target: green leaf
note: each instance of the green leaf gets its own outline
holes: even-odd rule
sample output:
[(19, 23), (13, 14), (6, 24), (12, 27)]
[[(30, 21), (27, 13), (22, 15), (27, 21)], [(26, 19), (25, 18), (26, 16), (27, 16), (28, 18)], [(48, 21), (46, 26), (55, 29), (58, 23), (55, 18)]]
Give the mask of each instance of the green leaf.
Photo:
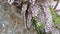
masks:
[(52, 8), (49, 8), (50, 10), (51, 15), (54, 16), (54, 13)]

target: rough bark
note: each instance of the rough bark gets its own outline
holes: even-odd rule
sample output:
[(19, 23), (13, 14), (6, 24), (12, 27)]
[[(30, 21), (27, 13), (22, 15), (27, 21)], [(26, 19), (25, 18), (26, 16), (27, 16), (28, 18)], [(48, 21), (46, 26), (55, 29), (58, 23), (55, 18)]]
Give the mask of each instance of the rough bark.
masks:
[[(34, 0), (29, 0), (29, 2), (28, 3), (24, 5), (24, 3), (21, 7), (20, 5), (22, 4), (17, 5), (19, 6), (18, 8), (18, 10), (20, 6), (21, 10), (21, 13), (18, 15), (18, 17), (22, 15), (24, 16), (20, 17), (21, 19), (23, 17), (24, 18), (23, 21), (25, 25), (24, 24), (25, 28), (27, 28), (29, 31), (31, 29), (32, 23), (31, 21), (32, 17), (33, 15), (33, 17), (36, 16), (39, 18), (37, 23), (41, 21), (42, 21), (42, 22), (44, 25), (45, 30), (46, 34), (49, 34), (51, 32), (53, 34), (59, 34), (59, 31), (58, 30), (54, 28), (54, 24), (52, 22), (52, 16), (49, 9), (50, 3), (49, 5), (49, 0), (36, 0), (32, 1)], [(43, 9), (43, 10), (40, 11), (39, 10), (41, 10), (38, 8), (40, 8), (43, 7)], [(37, 13), (38, 14), (38, 10), (40, 13), (41, 12), (38, 17)], [(21, 29), (17, 29), (16, 31), (21, 30)], [(15, 14), (17, 17), (17, 15), (19, 12)], [(21, 27), (21, 23), (19, 26)], [(20, 31), (18, 32), (22, 32), (24, 31)], [(23, 28), (22, 29), (22, 30), (26, 31), (23, 29)], [(28, 30), (29, 34), (31, 33), (29, 32)], [(39, 6), (41, 5), (43, 6)], [(10, 4), (11, 4), (11, 3), (10, 2)], [(16, 7), (17, 7), (17, 6), (16, 5)], [(25, 9), (24, 10), (24, 8), (25, 8)]]

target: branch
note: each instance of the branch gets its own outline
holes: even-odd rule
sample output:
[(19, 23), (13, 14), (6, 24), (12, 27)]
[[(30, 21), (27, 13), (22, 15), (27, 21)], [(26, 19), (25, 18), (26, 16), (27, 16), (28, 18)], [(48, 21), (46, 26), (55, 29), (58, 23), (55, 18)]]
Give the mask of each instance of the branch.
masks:
[(54, 11), (56, 9), (59, 3), (59, 0), (57, 0), (57, 2), (54, 8)]
[(54, 12), (59, 12), (60, 10), (59, 8), (59, 10), (55, 10)]

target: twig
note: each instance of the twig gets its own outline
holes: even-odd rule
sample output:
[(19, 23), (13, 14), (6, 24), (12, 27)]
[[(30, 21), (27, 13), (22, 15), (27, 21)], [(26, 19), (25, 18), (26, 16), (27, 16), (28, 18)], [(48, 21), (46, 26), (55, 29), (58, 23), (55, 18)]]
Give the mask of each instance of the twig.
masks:
[(16, 29), (18, 22), (17, 24), (17, 19), (16, 17), (16, 22), (14, 27), (14, 31)]
[(28, 26), (27, 26), (28, 14), (30, 12), (28, 12), (30, 4), (29, 2), (27, 5), (27, 8), (25, 13), (26, 23), (27, 30), (28, 29), (29, 30)]
[(54, 12), (59, 12), (60, 10), (59, 8), (59, 10), (55, 10)]
[(59, 0), (57, 0), (57, 2), (54, 8), (54, 11), (56, 9), (59, 3)]

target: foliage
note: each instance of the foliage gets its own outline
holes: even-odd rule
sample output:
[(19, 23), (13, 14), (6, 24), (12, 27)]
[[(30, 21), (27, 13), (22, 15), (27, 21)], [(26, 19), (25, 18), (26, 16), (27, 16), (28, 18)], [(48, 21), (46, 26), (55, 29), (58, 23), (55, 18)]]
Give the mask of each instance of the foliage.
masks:
[(60, 29), (57, 25), (58, 24), (60, 24), (60, 16), (58, 14), (54, 13), (52, 8), (49, 8), (52, 16), (53, 17), (52, 21), (57, 29)]
[(41, 23), (37, 24), (37, 22), (36, 17), (32, 17), (32, 24), (35, 28), (37, 32), (38, 31), (39, 34), (45, 34), (42, 32), (43, 24)]

